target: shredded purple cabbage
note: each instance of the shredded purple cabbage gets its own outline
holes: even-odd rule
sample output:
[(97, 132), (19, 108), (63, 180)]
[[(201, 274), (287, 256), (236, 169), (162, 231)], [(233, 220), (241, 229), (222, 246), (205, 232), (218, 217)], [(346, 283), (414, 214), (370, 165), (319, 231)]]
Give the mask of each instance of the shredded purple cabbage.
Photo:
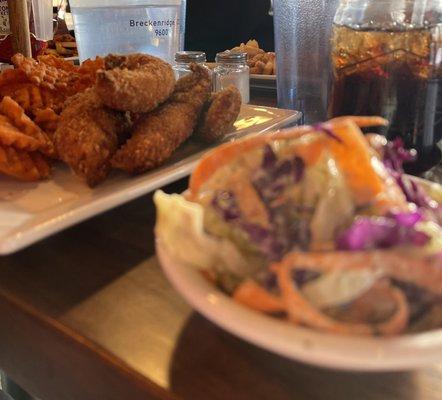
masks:
[(318, 278), (321, 274), (319, 272), (311, 270), (305, 269), (297, 269), (292, 271), (292, 278), (298, 287), (302, 287), (303, 286), (307, 283), (313, 280)]
[(304, 161), (299, 157), (296, 156), (291, 159), (286, 159), (278, 161), (276, 156), (272, 149), (268, 144), (264, 148), (263, 160), (260, 167), (257, 169), (252, 177), (252, 182), (258, 193), (265, 204), (269, 204), (280, 196), (284, 191), (288, 187), (295, 183), (299, 182), (302, 178), (304, 173), (305, 167)]
[(413, 228), (417, 222), (422, 221), (423, 217), (422, 213), (415, 211), (416, 212), (403, 213), (405, 212), (395, 213), (390, 213), (389, 216), (392, 220), (394, 220), (399, 227), (408, 228)]
[(401, 173), (403, 173), (403, 164), (408, 162), (412, 162), (416, 160), (416, 152), (413, 148), (409, 150), (405, 148), (403, 140), (399, 137), (398, 137), (392, 141), (388, 141), (384, 148), (384, 152), (383, 161), (386, 167), (391, 170)]
[(263, 153), (264, 151), (262, 163), (262, 168), (271, 168), (276, 164), (277, 160), (277, 158), (271, 147), (267, 144), (264, 148)]
[(338, 249), (345, 250), (365, 250), (379, 248), (387, 248), (399, 245), (408, 245), (422, 246), (428, 243), (430, 237), (426, 234), (415, 229), (415, 224), (422, 220), (423, 216), (419, 211), (408, 213), (393, 213), (385, 217), (358, 217), (350, 227), (337, 237), (336, 244)]
[(277, 277), (275, 273), (271, 271), (266, 271), (266, 273), (265, 277), (263, 281), (264, 287), (268, 290), (272, 290), (276, 288), (277, 288)]
[(392, 141), (387, 142), (384, 148), (383, 163), (392, 176), (394, 178), (404, 194), (408, 202), (414, 203), (418, 207), (429, 212), (435, 221), (441, 223), (442, 221), (442, 209), (439, 204), (430, 198), (422, 187), (414, 180), (404, 173), (403, 164), (409, 162), (413, 162), (416, 158), (416, 151), (413, 149), (409, 150), (404, 147), (403, 139), (397, 138)]
[(260, 251), (270, 261), (280, 260), (285, 253), (290, 250), (294, 243), (308, 243), (309, 235), (308, 226), (296, 218), (290, 218), (289, 214), (302, 212), (288, 205), (284, 201), (280, 202), (277, 201), (287, 188), (298, 182), (303, 178), (305, 167), (303, 160), (296, 156), (288, 159), (278, 160), (271, 147), (267, 144), (264, 149), (261, 165), (254, 173), (252, 177), (252, 183), (267, 210), (269, 217), (269, 226), (265, 227), (248, 221), (242, 213), (232, 192), (226, 191), (220, 191), (216, 193), (212, 201), (212, 206), (225, 222), (232, 224), (244, 231), (248, 238)]
[(216, 192), (212, 200), (212, 205), (216, 212), (222, 217), (225, 222), (232, 224), (244, 231), (247, 235), (251, 242), (255, 244), (262, 253), (270, 260), (280, 260), (286, 249), (286, 243), (272, 229), (268, 229), (257, 224), (251, 223), (246, 220), (238, 205), (234, 194), (229, 191), (220, 190)]
[(232, 192), (226, 191), (219, 191), (216, 196), (213, 197), (212, 203), (213, 207), (220, 213), (225, 222), (238, 221), (241, 217), (241, 212), (234, 196)]

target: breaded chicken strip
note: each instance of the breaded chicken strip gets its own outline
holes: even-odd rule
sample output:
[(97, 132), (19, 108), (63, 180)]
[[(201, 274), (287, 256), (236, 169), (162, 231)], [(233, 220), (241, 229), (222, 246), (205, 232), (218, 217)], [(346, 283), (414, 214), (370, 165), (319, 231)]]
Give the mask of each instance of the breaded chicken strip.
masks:
[(140, 173), (158, 166), (165, 162), (182, 143), (192, 134), (203, 106), (210, 94), (211, 80), (208, 70), (204, 67), (192, 63), (191, 68), (193, 72), (183, 77), (177, 81), (174, 92), (167, 102), (152, 112), (139, 118), (135, 124), (132, 137), (118, 150), (112, 160), (112, 165), (116, 168), (132, 173)]
[(59, 157), (71, 167), (75, 173), (85, 179), (88, 185), (92, 187), (104, 180), (111, 169), (110, 160), (118, 148), (119, 137), (127, 128), (127, 121), (124, 114), (111, 110), (103, 106), (94, 88), (91, 88), (70, 98), (65, 105), (54, 137), (55, 144)]
[(172, 94), (175, 84), (175, 78), (171, 65), (156, 57), (149, 55), (136, 53), (128, 55), (108, 55), (105, 59), (105, 70), (98, 70), (96, 84), (98, 94), (105, 105), (116, 110), (129, 111), (136, 113), (149, 112), (165, 101)]
[(229, 85), (228, 87), (219, 92), (213, 93), (210, 99), (205, 106), (199, 120), (198, 125), (195, 131), (195, 137), (205, 142), (209, 143), (217, 141), (223, 138), (225, 134), (231, 132), (234, 124), (239, 114), (241, 106), (241, 95), (238, 89), (234, 85)]

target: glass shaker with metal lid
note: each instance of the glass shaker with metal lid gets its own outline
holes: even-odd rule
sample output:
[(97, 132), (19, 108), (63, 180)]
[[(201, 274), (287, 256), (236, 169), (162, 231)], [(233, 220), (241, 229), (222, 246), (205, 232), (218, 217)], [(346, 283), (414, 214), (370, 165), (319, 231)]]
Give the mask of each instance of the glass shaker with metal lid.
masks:
[(247, 64), (247, 53), (226, 51), (216, 54), (216, 61), (217, 65), (214, 70), (215, 91), (219, 91), (232, 84), (237, 87), (241, 95), (243, 103), (248, 103), (250, 95), (249, 92), (249, 68)]
[(185, 75), (191, 72), (189, 65), (190, 63), (194, 63), (201, 64), (205, 65), (206, 60), (206, 56), (205, 52), (199, 51), (180, 51), (175, 54), (175, 64), (173, 67), (175, 74), (176, 79), (178, 79)]

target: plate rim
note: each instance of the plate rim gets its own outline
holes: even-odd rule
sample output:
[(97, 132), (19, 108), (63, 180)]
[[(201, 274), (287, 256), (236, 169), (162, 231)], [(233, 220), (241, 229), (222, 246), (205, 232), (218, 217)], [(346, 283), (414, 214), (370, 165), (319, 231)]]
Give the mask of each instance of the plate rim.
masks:
[(256, 80), (259, 81), (269, 81), (276, 82), (276, 75), (255, 74), (250, 74), (250, 79)]
[[(104, 197), (92, 199), (89, 203), (80, 205), (70, 210), (53, 215), (24, 231), (20, 231), (20, 226), (0, 238), (0, 257), (12, 254), (27, 247), (88, 219), (97, 216), (114, 208), (127, 203), (186, 176), (190, 174), (199, 159), (184, 161), (192, 157), (202, 156), (214, 146), (210, 146), (205, 149), (197, 152), (181, 160), (179, 166), (167, 165), (142, 174), (138, 177), (139, 181), (128, 188), (106, 194)], [(288, 125), (300, 119), (300, 111), (249, 104), (243, 104), (249, 108), (263, 108), (271, 110), (285, 111), (286, 115), (280, 116), (283, 120), (278, 119), (262, 129), (251, 127), (239, 137), (246, 136), (255, 132), (262, 133)], [(154, 182), (150, 181), (154, 173), (161, 174)], [(173, 169), (164, 175), (164, 169), (171, 168)], [(127, 179), (138, 179), (130, 177)]]
[[(389, 338), (380, 338), (339, 335), (319, 332), (308, 328), (295, 326), (250, 309), (237, 303), (203, 278), (197, 271), (176, 262), (166, 251), (161, 243), (161, 238), (156, 236), (156, 253), (162, 269), (171, 284), (190, 306), (216, 325), (236, 336), (263, 349), (289, 359), (327, 369), (358, 372), (379, 372), (406, 371), (441, 364), (440, 354), (442, 354), (442, 329), (432, 331)], [(362, 358), (353, 354), (320, 351), (321, 347), (326, 348), (336, 342), (341, 349), (358, 348), (364, 349), (366, 355)], [(269, 334), (276, 336), (275, 332), (286, 335), (285, 341), (271, 340)], [(247, 319), (247, 326), (232, 322), (240, 318)], [(290, 341), (291, 347), (284, 346), (290, 336), (299, 341)], [(394, 359), (388, 358), (391, 353), (398, 353), (401, 355)]]

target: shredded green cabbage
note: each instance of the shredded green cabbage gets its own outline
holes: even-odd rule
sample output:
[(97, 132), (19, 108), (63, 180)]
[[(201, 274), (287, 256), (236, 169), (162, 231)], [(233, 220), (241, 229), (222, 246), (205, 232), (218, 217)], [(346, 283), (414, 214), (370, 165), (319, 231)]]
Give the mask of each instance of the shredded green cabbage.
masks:
[(176, 260), (197, 269), (217, 271), (229, 271), (240, 277), (246, 277), (252, 275), (257, 267), (248, 262), (237, 249), (232, 242), (225, 238), (218, 238), (205, 233), (203, 226), (204, 209), (200, 204), (187, 201), (183, 196), (176, 194), (169, 195), (159, 190), (154, 193), (154, 201), (157, 207), (156, 234), (165, 250)]
[(324, 156), (322, 160), (315, 165), (307, 168), (303, 182), (303, 205), (313, 207), (315, 211), (310, 224), (311, 241), (314, 248), (322, 247), (327, 243), (333, 243), (337, 231), (345, 226), (352, 221), (354, 214), (354, 202), (347, 186), (344, 178), (337, 167), (335, 161), (330, 156)]
[(320, 277), (308, 283), (302, 287), (302, 293), (308, 300), (312, 304), (316, 307), (322, 309), (329, 307), (344, 305), (354, 300), (370, 289), (379, 277), (380, 273), (369, 269), (345, 270), (337, 269), (329, 273), (324, 274)]
[(430, 239), (429, 243), (425, 245), (424, 250), (430, 253), (437, 253), (442, 252), (442, 228), (436, 223), (432, 221), (423, 221), (417, 223), (415, 227), (416, 230), (423, 232), (428, 235)]

